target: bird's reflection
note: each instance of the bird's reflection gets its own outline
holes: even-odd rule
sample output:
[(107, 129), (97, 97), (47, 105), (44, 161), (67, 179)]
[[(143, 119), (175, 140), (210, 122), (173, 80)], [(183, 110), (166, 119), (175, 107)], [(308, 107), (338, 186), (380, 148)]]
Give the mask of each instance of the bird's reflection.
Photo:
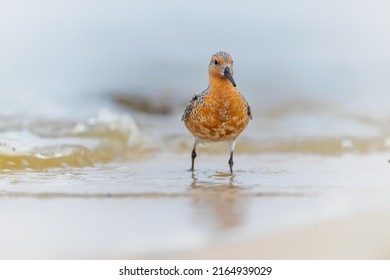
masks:
[(193, 199), (197, 215), (196, 215), (202, 224), (211, 225), (219, 229), (224, 230), (233, 228), (238, 226), (242, 223), (242, 218), (247, 198), (240, 197), (239, 194), (242, 189), (235, 184), (235, 175), (221, 173), (217, 173), (201, 180), (199, 175), (192, 171), (191, 193), (193, 191)]

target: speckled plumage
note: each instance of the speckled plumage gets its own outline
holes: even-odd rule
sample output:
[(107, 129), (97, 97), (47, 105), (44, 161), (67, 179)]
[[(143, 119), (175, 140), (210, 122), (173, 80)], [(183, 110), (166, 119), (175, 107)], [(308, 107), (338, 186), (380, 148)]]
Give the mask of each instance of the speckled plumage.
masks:
[(207, 89), (195, 94), (188, 104), (182, 117), (182, 121), (184, 121), (185, 125), (194, 137), (194, 147), (192, 155), (192, 171), (194, 167), (194, 160), (196, 156), (195, 148), (198, 143), (203, 142), (208, 142), (227, 141), (230, 147), (231, 155), (229, 162), (231, 173), (233, 162), (233, 152), (235, 144), (237, 138), (247, 125), (252, 117), (250, 106), (243, 96), (237, 89), (233, 79), (232, 58), (227, 52), (217, 52), (211, 58), (209, 66), (209, 71), (210, 83)]

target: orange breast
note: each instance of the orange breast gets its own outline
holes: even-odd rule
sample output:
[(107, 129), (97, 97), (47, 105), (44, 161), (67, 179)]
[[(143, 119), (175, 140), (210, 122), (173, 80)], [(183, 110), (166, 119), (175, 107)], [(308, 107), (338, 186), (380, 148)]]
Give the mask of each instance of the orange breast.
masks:
[(236, 139), (248, 124), (249, 120), (246, 101), (240, 95), (236, 88), (230, 87), (229, 91), (218, 89), (220, 90), (211, 89), (209, 94), (204, 97), (203, 101), (195, 105), (194, 106), (185, 124), (194, 136), (202, 140), (211, 141), (223, 141)]

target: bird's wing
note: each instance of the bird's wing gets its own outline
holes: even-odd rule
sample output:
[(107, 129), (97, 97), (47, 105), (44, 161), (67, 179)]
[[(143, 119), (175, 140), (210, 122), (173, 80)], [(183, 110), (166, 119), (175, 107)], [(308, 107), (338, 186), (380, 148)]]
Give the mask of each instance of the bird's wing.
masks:
[(193, 108), (195, 102), (197, 102), (201, 101), (204, 97), (205, 94), (207, 93), (208, 89), (205, 90), (201, 92), (197, 92), (191, 99), (188, 103), (182, 116), (181, 121), (186, 121), (190, 114)]
[(249, 104), (247, 102), (247, 113), (250, 119), (252, 119), (252, 114), (251, 109)]
[(241, 97), (244, 101), (247, 107), (247, 115), (248, 115), (250, 119), (252, 119), (252, 115), (251, 108), (249, 104), (245, 98), (241, 93), (240, 91), (239, 93)]
[(196, 95), (195, 95), (193, 99), (190, 100), (186, 107), (181, 119), (181, 121), (186, 121), (192, 110), (194, 99)]

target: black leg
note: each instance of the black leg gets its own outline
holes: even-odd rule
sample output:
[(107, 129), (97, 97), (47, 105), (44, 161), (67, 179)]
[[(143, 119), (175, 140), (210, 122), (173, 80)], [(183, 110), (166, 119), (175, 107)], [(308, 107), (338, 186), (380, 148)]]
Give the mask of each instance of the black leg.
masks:
[(230, 172), (233, 173), (233, 163), (234, 165), (233, 158), (233, 151), (231, 151), (230, 154), (230, 158), (228, 162), (230, 167)]
[(192, 162), (191, 171), (194, 171), (194, 162), (197, 155), (195, 149), (195, 145), (192, 151), (191, 158), (192, 156)]

